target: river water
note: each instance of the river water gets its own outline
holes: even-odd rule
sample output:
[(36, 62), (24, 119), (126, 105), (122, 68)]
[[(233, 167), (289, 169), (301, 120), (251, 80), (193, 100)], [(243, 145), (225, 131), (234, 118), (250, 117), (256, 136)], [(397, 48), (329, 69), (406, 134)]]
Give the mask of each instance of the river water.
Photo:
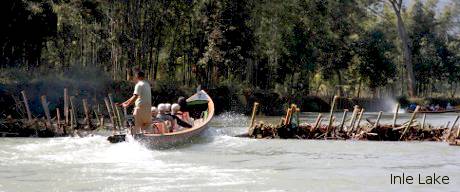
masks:
[[(210, 128), (202, 138), (189, 145), (167, 150), (150, 150), (133, 141), (115, 144), (109, 144), (104, 136), (97, 136), (82, 138), (0, 138), (0, 191), (460, 191), (460, 147), (449, 146), (445, 143), (435, 142), (376, 142), (354, 141), (292, 140), (256, 140), (232, 136), (244, 132), (248, 122), (248, 117), (229, 113), (215, 117)], [(449, 177), (449, 184), (441, 185), (418, 184), (418, 173), (423, 178), (434, 174)], [(390, 184), (390, 176), (403, 174), (413, 176), (416, 182), (412, 185)], [(455, 120), (455, 114), (450, 115), (430, 115), (427, 121), (437, 124)], [(301, 121), (313, 121), (316, 114), (309, 113), (302, 115)], [(257, 120), (276, 122), (280, 117), (270, 117)], [(383, 120), (391, 122), (391, 114), (385, 114)], [(376, 113), (369, 113), (367, 118), (375, 118)], [(409, 115), (402, 115), (401, 119), (407, 119)]]

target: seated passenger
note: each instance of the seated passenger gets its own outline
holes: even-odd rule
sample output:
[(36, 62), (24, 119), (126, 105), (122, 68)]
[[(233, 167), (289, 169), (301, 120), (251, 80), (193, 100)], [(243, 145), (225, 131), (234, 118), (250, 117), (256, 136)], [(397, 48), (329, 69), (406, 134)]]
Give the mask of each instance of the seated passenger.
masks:
[(174, 122), (174, 118), (168, 113), (166, 112), (171, 110), (169, 109), (168, 111), (166, 104), (162, 104), (158, 105), (158, 110), (159, 112), (157, 116), (158, 120), (165, 123), (166, 127), (165, 126), (166, 132), (171, 132), (174, 130), (172, 129), (175, 125)]
[(153, 128), (154, 128), (153, 132), (159, 134), (165, 133), (165, 127), (164, 122), (157, 118), (158, 113), (158, 109), (159, 108), (161, 104), (160, 103), (159, 107), (151, 107), (152, 120), (153, 124)]
[(155, 107), (151, 107), (151, 111), (152, 121), (155, 122), (159, 121), (159, 119), (157, 117), (158, 113), (158, 109)]
[(169, 103), (167, 103), (165, 104), (166, 108), (166, 112), (167, 114), (171, 114), (171, 104)]
[(452, 110), (455, 108), (450, 104), (452, 103), (448, 102), (446, 108), (446, 110)]

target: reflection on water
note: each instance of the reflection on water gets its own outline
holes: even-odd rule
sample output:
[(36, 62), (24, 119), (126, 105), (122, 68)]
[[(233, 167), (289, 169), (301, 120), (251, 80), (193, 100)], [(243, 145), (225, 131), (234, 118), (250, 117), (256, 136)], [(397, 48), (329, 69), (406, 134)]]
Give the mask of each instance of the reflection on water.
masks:
[[(379, 191), (456, 191), (460, 183), (460, 151), (458, 147), (451, 147), (444, 143), (426, 142), (383, 142), (300, 140), (253, 140), (231, 136), (244, 132), (249, 119), (242, 115), (227, 113), (215, 118), (210, 129), (205, 136), (197, 140), (195, 144), (168, 150), (149, 150), (134, 141), (110, 145), (103, 136), (80, 138), (55, 138), (49, 139), (27, 138), (0, 138), (0, 191), (217, 191)], [(390, 174), (402, 174), (402, 172), (413, 175), (434, 173), (450, 176), (452, 183), (448, 185), (390, 185)], [(428, 121), (434, 124), (454, 120), (456, 114), (438, 115), (428, 115)], [(312, 122), (317, 113), (304, 113), (300, 120)], [(256, 119), (276, 123), (281, 117), (259, 117)], [(386, 114), (383, 121), (391, 122), (392, 114)], [(371, 119), (376, 117), (377, 113), (369, 113), (366, 117)], [(401, 114), (401, 122), (409, 116)]]

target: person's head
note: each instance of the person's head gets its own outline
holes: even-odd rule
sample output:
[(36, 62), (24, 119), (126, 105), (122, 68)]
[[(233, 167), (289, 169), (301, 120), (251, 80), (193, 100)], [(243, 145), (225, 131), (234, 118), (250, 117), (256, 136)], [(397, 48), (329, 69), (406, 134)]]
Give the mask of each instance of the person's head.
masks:
[(166, 113), (170, 113), (171, 111), (171, 104), (170, 103), (166, 103), (165, 106), (166, 109)]
[(158, 105), (158, 110), (159, 114), (165, 114), (166, 112), (166, 108), (165, 104), (162, 103)]
[(151, 109), (151, 115), (154, 117), (156, 117), (158, 113), (158, 109), (156, 107), (152, 106)]
[(136, 82), (144, 80), (145, 76), (145, 73), (141, 70), (135, 70), (134, 73), (134, 81)]
[(175, 103), (171, 105), (171, 114), (175, 114), (179, 112), (180, 110), (180, 105), (176, 103)]
[(178, 102), (177, 102), (181, 107), (185, 107), (187, 105), (186, 98), (182, 96), (178, 98)]

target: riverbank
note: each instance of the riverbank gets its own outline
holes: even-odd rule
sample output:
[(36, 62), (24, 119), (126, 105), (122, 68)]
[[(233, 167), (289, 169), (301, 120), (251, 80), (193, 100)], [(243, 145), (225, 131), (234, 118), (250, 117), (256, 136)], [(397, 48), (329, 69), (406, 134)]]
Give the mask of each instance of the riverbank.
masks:
[[(63, 95), (63, 89), (67, 89), (69, 95), (74, 96), (76, 108), (83, 109), (81, 100), (86, 99), (89, 105), (97, 111), (101, 111), (104, 105), (103, 99), (110, 93), (113, 97), (113, 102), (120, 102), (130, 97), (133, 90), (133, 83), (125, 80), (114, 80), (105, 73), (98, 70), (79, 69), (75, 68), (57, 74), (49, 73), (44, 70), (38, 70), (33, 73), (25, 71), (12, 69), (2, 71), (0, 81), (0, 119), (4, 119), (8, 116), (17, 119), (26, 118), (25, 112), (21, 107), (21, 91), (25, 91), (29, 98), (29, 105), (32, 116), (39, 118), (45, 117), (40, 97), (45, 94), (49, 103), (50, 114), (56, 114), (56, 108), (64, 108)], [(330, 110), (330, 103), (333, 96), (320, 96), (298, 93), (288, 94), (289, 91), (265, 90), (227, 81), (210, 88), (206, 88), (216, 104), (216, 114), (228, 111), (249, 115), (254, 102), (260, 103), (260, 114), (274, 116), (283, 114), (290, 103), (296, 104), (301, 111), (326, 112)], [(382, 111), (386, 112), (393, 111), (395, 104), (399, 103), (402, 109), (406, 108), (409, 104), (414, 103), (421, 105), (432, 104), (438, 104), (443, 107), (449, 103), (454, 106), (460, 105), (460, 98), (423, 98), (409, 99), (405, 97), (393, 98), (348, 98), (340, 97), (336, 104), (336, 110), (351, 109), (356, 105), (362, 106), (367, 111)], [(160, 80), (152, 83), (152, 99), (154, 104), (169, 102), (174, 103), (180, 95), (187, 97), (195, 92), (197, 84), (192, 84), (184, 86), (182, 82), (177, 82), (173, 80)], [(77, 115), (83, 116), (84, 110), (77, 110)]]

